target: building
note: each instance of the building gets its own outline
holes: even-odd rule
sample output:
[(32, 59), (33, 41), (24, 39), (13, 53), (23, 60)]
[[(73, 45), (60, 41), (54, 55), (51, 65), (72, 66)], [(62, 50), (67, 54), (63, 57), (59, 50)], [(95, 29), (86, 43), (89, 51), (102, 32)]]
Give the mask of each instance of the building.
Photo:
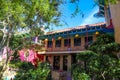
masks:
[(102, 3), (100, 2), (99, 8), (99, 12), (98, 13), (102, 14), (105, 18), (107, 26), (109, 27), (113, 27), (114, 28), (115, 36), (115, 41), (118, 43), (120, 43), (120, 36), (119, 38), (120, 32), (120, 1), (118, 0), (118, 3), (114, 4), (105, 5), (104, 2), (104, 0), (100, 0), (98, 1), (102, 1)]
[[(88, 45), (92, 44), (96, 39), (97, 35), (99, 34), (99, 35), (103, 33), (113, 33), (114, 31), (115, 30), (106, 28), (106, 24), (104, 23), (97, 23), (99, 24), (94, 24), (82, 26), (74, 27), (75, 28), (70, 28), (62, 30), (55, 31), (49, 32), (45, 35), (44, 36), (40, 36), (39, 39), (42, 39), (40, 40), (44, 41), (45, 45), (45, 50), (41, 52), (39, 52), (39, 54), (43, 54), (45, 58), (44, 57), (44, 61), (48, 61), (51, 65), (52, 69), (52, 78), (56, 79), (60, 79), (58, 78), (62, 77), (66, 78), (68, 75), (68, 71), (70, 74), (69, 70), (70, 72), (71, 66), (72, 64), (77, 62), (76, 59), (76, 54), (81, 52), (85, 51), (85, 46)], [(62, 79), (65, 80), (67, 79)]]

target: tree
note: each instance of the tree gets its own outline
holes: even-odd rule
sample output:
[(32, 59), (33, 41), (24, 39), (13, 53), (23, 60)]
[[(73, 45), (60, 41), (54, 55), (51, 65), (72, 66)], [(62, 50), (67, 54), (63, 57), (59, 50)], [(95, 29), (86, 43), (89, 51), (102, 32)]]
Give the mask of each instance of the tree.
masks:
[(93, 51), (97, 53), (102, 55), (106, 54), (111, 56), (114, 57), (119, 58), (118, 54), (119, 55), (120, 48), (120, 44), (115, 43), (114, 40), (114, 36), (110, 34), (100, 34), (102, 35), (98, 36), (96, 41), (91, 45), (90, 46), (88, 49)]
[(104, 3), (104, 5), (108, 6), (110, 4), (114, 4), (118, 3), (119, 0), (94, 0), (98, 5), (99, 3), (99, 5)]
[(119, 64), (120, 60), (119, 57), (116, 55), (119, 53), (120, 49), (120, 45), (114, 42), (114, 37), (109, 34), (102, 34), (98, 36), (96, 41), (91, 45), (90, 45), (88, 49), (92, 51), (87, 51), (79, 53), (76, 58), (76, 59), (80, 61), (80, 63), (76, 64), (73, 65), (73, 70), (72, 68), (73, 75), (72, 73), (73, 78), (77, 78), (75, 77), (79, 75), (77, 74), (83, 73), (87, 74), (92, 80), (101, 80), (99, 79), (108, 80), (112, 80), (117, 78), (118, 79), (120, 78), (119, 76), (120, 72), (119, 74), (120, 62)]
[[(59, 10), (58, 11), (58, 7), (61, 3), (61, 1), (55, 0), (51, 1), (51, 0), (21, 0), (15, 1), (17, 0), (0, 0), (0, 29), (3, 33), (2, 37), (2, 41), (0, 43), (0, 52), (3, 52), (4, 47), (7, 46), (5, 47), (12, 49), (12, 53), (13, 55), (16, 49), (17, 51), (19, 47), (24, 45), (22, 44), (19, 46), (15, 45), (13, 46), (14, 42), (13, 44), (9, 41), (11, 40), (14, 35), (15, 37), (16, 32), (20, 32), (24, 30), (30, 30), (31, 33), (32, 31), (32, 29), (38, 29), (38, 31), (34, 30), (35, 31), (33, 36), (37, 36), (39, 35), (38, 32), (41, 32), (41, 28), (45, 28), (49, 26), (51, 24), (56, 24), (56, 26), (59, 22), (59, 17), (61, 14)], [(11, 55), (9, 53), (8, 48), (6, 54), (7, 56), (7, 57), (5, 61), (1, 72), (0, 73), (0, 80), (2, 77), (2, 75), (7, 67), (8, 62), (9, 64), (9, 59)], [(23, 33), (25, 33), (24, 31)], [(36, 33), (38, 34), (35, 34)]]

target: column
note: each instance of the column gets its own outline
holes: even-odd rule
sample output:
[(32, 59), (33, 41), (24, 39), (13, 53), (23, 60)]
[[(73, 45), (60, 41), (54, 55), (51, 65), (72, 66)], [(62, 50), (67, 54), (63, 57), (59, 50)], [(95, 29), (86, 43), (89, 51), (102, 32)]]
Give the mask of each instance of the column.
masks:
[(63, 55), (60, 55), (60, 70), (63, 70)]
[(46, 62), (46, 55), (44, 55), (44, 62)]
[(48, 40), (45, 40), (45, 50), (47, 50), (48, 44)]
[(55, 44), (56, 40), (53, 40), (52, 43), (52, 47), (54, 51), (55, 49)]
[(48, 59), (53, 69), (53, 60), (54, 56), (52, 55), (47, 57), (49, 58)]
[(51, 65), (53, 69), (53, 62), (54, 56), (52, 54), (51, 59)]
[(93, 35), (93, 42), (97, 41), (96, 40), (96, 35)]
[(74, 48), (74, 37), (72, 37), (71, 40), (71, 48)]
[(71, 65), (72, 61), (71, 54), (69, 54), (67, 60), (68, 58), (68, 62), (67, 65), (68, 63), (67, 68), (68, 66), (67, 70), (68, 72), (71, 68), (72, 63)]
[(81, 38), (81, 46), (84, 46), (85, 44), (85, 37), (83, 35)]
[(64, 50), (64, 39), (62, 37), (61, 42), (61, 49)]

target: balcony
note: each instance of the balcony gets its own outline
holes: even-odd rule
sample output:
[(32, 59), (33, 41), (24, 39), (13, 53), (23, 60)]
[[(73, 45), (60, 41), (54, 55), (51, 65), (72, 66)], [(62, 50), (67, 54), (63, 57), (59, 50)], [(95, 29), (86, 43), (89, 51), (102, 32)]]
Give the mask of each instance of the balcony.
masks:
[(51, 52), (64, 51), (81, 51), (85, 50), (84, 46), (75, 46), (73, 47), (57, 47), (53, 48), (55, 47), (46, 48), (47, 52)]

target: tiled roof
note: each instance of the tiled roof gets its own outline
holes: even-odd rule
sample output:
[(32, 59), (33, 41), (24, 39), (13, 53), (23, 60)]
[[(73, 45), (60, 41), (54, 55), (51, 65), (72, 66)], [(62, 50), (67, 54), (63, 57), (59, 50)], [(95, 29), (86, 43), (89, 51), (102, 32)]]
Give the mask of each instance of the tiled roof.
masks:
[(82, 29), (87, 27), (86, 26), (92, 27), (96, 26), (100, 26), (105, 24), (107, 24), (103, 22), (103, 23), (90, 24), (88, 25), (79, 26), (71, 28), (67, 28), (62, 30), (57, 30), (49, 32), (47, 32), (47, 35), (57, 33), (68, 31), (76, 29), (74, 30), (78, 29)]

